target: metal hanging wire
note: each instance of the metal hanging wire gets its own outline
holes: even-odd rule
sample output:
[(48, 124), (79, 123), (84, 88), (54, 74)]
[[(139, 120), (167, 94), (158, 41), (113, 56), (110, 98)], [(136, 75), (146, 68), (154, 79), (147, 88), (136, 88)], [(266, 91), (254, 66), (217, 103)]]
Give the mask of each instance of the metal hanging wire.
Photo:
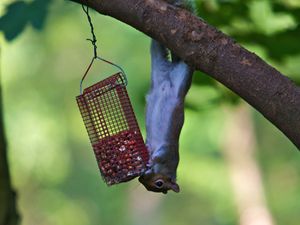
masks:
[(94, 27), (91, 18), (89, 14), (89, 8), (90, 7), (82, 5), (82, 8), (86, 15), (91, 29), (92, 39), (88, 38), (87, 40), (91, 42), (93, 46), (94, 55), (89, 65), (80, 82), (80, 94), (82, 94), (82, 90), (83, 82), (87, 75), (89, 71), (95, 60), (100, 60), (113, 66), (119, 69), (123, 75), (125, 86), (127, 86), (128, 82), (127, 77), (122, 67), (110, 61), (98, 56), (97, 51), (97, 46), (96, 44), (97, 40), (94, 31)]

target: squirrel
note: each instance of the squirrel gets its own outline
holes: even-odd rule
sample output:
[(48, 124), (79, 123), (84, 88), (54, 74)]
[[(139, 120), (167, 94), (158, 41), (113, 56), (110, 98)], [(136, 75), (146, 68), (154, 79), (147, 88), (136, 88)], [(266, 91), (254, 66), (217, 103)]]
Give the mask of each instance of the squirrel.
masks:
[[(181, 59), (171, 52), (171, 60), (169, 60), (169, 50), (157, 41), (151, 40), (151, 88), (146, 98), (147, 102), (146, 115), (146, 133), (147, 131), (146, 144), (149, 152), (150, 158), (146, 172), (139, 177), (139, 181), (144, 185), (147, 190), (155, 192), (161, 192), (165, 194), (171, 189), (175, 192), (179, 192), (180, 188), (176, 181), (176, 173), (179, 160), (179, 137), (184, 121), (184, 103), (185, 97), (191, 85), (194, 70)], [(196, 14), (196, 8), (193, 0), (164, 0), (168, 3), (180, 8), (184, 8)]]
[(145, 173), (138, 179), (149, 191), (167, 193), (169, 189), (178, 192), (181, 190), (176, 182), (176, 172), (179, 161), (179, 138), (184, 120), (184, 99), (191, 85), (193, 69), (175, 55), (171, 53), (171, 60), (168, 59), (169, 51), (163, 45), (152, 39), (151, 46), (151, 88), (146, 98), (147, 102), (146, 115), (146, 128), (147, 134), (146, 141), (146, 145), (150, 154), (149, 166)]
[[(146, 133), (147, 131), (146, 143), (150, 156), (148, 168), (144, 174), (139, 177), (139, 181), (144, 185), (147, 190), (155, 192), (161, 192), (165, 194), (171, 189), (175, 192), (179, 192), (180, 188), (176, 181), (176, 173), (179, 160), (179, 137), (184, 121), (184, 103), (185, 97), (191, 85), (194, 70), (181, 59), (171, 52), (171, 60), (169, 60), (169, 50), (157, 41), (151, 40), (151, 88), (147, 96), (146, 121)], [(195, 2), (192, 0), (164, 0), (168, 3), (180, 8), (184, 8), (196, 14)]]
[[(169, 60), (169, 55), (170, 51), (160, 43), (152, 39), (151, 44), (151, 88), (146, 98), (147, 102), (146, 113), (146, 133), (147, 131), (146, 144), (149, 152), (150, 158), (147, 169), (144, 174), (139, 177), (139, 181), (144, 185), (147, 190), (155, 192), (161, 192), (165, 194), (170, 190), (178, 193), (180, 188), (176, 181), (176, 173), (179, 160), (179, 137), (184, 121), (184, 103), (185, 97), (191, 85), (194, 70), (181, 59), (171, 52), (171, 60)], [(196, 8), (193, 0), (164, 0), (168, 3), (177, 7), (184, 8), (196, 14)]]

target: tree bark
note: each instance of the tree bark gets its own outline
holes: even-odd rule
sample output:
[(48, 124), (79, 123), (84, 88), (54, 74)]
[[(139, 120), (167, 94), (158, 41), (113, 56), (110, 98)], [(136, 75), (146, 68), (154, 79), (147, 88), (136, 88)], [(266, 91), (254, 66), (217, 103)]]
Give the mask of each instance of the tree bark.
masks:
[(0, 225), (17, 225), (19, 221), (19, 218), (16, 207), (16, 192), (12, 189), (7, 158), (7, 147), (5, 135), (3, 116), (3, 105), (2, 98), (1, 81), (0, 84)]
[(269, 65), (256, 55), (250, 52), (239, 45), (232, 39), (223, 33), (187, 11), (173, 6), (161, 0), (70, 0), (72, 1), (87, 5), (102, 14), (111, 16), (135, 28), (160, 42), (185, 61), (196, 69), (204, 72), (226, 86), (246, 101), (261, 113), (276, 126), (300, 149), (300, 88), (278, 71)]

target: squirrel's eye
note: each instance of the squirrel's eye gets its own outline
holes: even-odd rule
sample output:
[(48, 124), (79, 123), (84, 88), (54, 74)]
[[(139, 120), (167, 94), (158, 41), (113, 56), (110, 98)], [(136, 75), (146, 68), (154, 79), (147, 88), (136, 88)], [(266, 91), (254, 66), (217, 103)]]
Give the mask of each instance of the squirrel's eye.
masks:
[(158, 188), (162, 188), (162, 187), (164, 183), (162, 180), (158, 180), (155, 182), (155, 186)]

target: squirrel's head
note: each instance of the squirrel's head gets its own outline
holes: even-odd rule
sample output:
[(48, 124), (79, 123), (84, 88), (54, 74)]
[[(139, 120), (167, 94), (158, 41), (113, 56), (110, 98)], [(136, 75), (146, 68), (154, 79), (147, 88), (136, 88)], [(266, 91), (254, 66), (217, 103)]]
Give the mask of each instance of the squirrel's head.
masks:
[(139, 177), (139, 181), (143, 184), (148, 191), (159, 192), (161, 192), (165, 194), (170, 190), (174, 190), (173, 191), (178, 193), (180, 190), (179, 186), (174, 179), (173, 181), (172, 178), (169, 176), (158, 173), (155, 173), (153, 170), (149, 169), (149, 170), (145, 172), (142, 176)]
[[(153, 151), (149, 161), (148, 168), (144, 174), (139, 177), (139, 182), (143, 184), (148, 191), (159, 192), (166, 194), (169, 190), (173, 190), (173, 191), (178, 193), (180, 190), (179, 186), (176, 182), (176, 172), (179, 160), (178, 149), (178, 145), (164, 145), (159, 148)], [(147, 148), (151, 150), (151, 146), (148, 145)]]

